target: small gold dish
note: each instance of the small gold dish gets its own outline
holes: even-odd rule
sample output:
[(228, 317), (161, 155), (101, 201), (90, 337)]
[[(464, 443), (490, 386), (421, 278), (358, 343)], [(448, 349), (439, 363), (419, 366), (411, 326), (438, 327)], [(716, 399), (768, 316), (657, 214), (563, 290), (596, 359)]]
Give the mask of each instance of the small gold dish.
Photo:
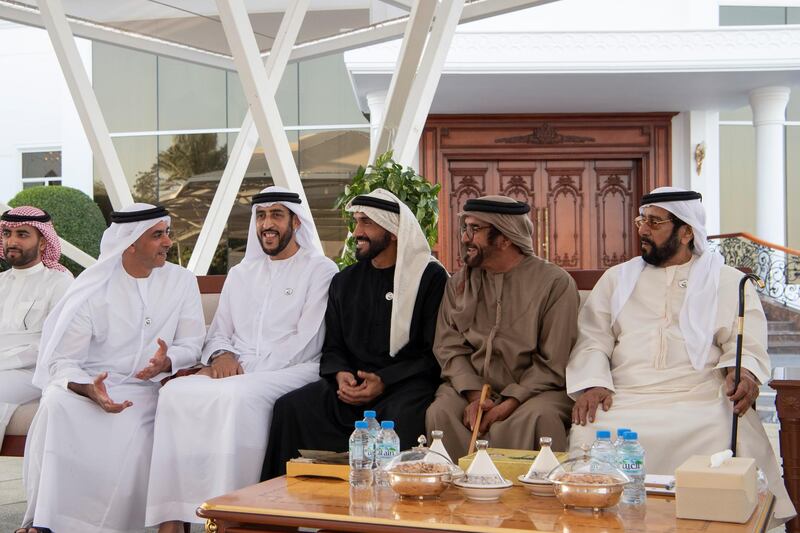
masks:
[(551, 477), (556, 498), (566, 508), (590, 508), (595, 511), (615, 506), (619, 503), (625, 484), (629, 481), (613, 475), (602, 473), (578, 472), (570, 472)]
[(415, 464), (402, 464), (386, 471), (390, 487), (403, 498), (421, 499), (429, 499), (438, 497), (450, 484), (452, 477), (452, 473), (446, 465), (425, 463), (417, 463)]

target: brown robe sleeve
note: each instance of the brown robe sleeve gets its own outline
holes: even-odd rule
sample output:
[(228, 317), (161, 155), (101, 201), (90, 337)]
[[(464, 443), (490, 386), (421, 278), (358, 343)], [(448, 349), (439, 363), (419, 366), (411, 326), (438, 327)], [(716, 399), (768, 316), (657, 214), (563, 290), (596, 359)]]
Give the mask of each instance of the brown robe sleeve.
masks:
[(556, 278), (550, 286), (549, 294), (544, 301), (545, 307), (541, 314), (538, 339), (538, 355), (533, 358), (532, 365), (521, 375), (518, 383), (511, 383), (501, 391), (501, 396), (515, 398), (521, 403), (542, 392), (553, 390), (564, 390), (566, 385), (565, 373), (571, 349), (577, 337), (577, 318), (580, 300), (575, 282), (569, 274), (565, 273)]
[(480, 390), (484, 381), (475, 370), (469, 358), (475, 350), (467, 341), (454, 322), (452, 314), (456, 307), (457, 300), (456, 289), (463, 278), (463, 272), (459, 272), (448, 281), (442, 301), (439, 309), (434, 346), (434, 353), (442, 368), (441, 377), (449, 382), (460, 395), (469, 390)]

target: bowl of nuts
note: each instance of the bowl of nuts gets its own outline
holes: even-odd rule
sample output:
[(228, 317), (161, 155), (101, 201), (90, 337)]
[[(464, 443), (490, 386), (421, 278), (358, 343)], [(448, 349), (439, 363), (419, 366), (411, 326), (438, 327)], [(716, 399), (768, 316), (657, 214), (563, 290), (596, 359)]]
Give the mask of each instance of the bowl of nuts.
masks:
[(436, 498), (447, 489), (453, 479), (464, 474), (458, 467), (438, 453), (425, 448), (415, 448), (399, 454), (383, 468), (389, 484), (393, 491), (403, 498), (416, 499), (422, 500)]
[(622, 495), (623, 487), (630, 482), (630, 478), (615, 466), (607, 462), (585, 456), (579, 458), (568, 460), (551, 471), (547, 478), (553, 483), (553, 489), (556, 497), (565, 508), (588, 508), (597, 511), (617, 505)]

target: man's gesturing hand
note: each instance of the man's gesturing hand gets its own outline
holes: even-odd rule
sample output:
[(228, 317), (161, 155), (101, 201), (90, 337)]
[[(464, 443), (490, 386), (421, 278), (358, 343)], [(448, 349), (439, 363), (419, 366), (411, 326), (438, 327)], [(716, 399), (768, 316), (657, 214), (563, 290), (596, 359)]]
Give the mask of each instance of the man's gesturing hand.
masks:
[(157, 338), (158, 348), (153, 356), (149, 361), (147, 366), (138, 372), (135, 377), (142, 380), (149, 380), (163, 372), (171, 372), (172, 363), (167, 354), (168, 347), (162, 339)]
[(109, 413), (118, 413), (134, 404), (130, 401), (126, 400), (121, 403), (115, 403), (109, 396), (104, 381), (108, 375), (107, 371), (97, 375), (92, 384), (79, 384), (70, 382), (67, 387), (72, 391), (88, 398), (92, 400), (96, 403), (105, 411)]
[(734, 412), (740, 416), (743, 416), (756, 400), (759, 394), (759, 385), (754, 375), (746, 369), (741, 369), (740, 381), (735, 393), (734, 390), (735, 369), (729, 368), (726, 378), (726, 393), (731, 401), (734, 402)]
[(609, 390), (603, 387), (593, 387), (584, 391), (573, 406), (572, 415), (572, 423), (582, 425), (594, 422), (595, 417), (598, 406), (602, 405), (603, 411), (608, 411), (612, 405), (612, 399), (613, 393)]

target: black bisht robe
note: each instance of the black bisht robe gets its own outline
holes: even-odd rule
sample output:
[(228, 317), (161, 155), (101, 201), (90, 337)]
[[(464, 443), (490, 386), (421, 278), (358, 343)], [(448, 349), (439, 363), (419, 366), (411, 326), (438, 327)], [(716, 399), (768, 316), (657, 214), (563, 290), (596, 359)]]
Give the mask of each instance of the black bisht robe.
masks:
[[(393, 358), (389, 354), (389, 345), (392, 302), (386, 295), (393, 291), (394, 268), (378, 269), (372, 266), (370, 261), (361, 261), (335, 275), (330, 286), (325, 320), (326, 330), (320, 365), (320, 380), (285, 395), (275, 402), (268, 444), (261, 479), (268, 479), (285, 474), (287, 461), (298, 456), (298, 449), (320, 449), (340, 452), (348, 449), (349, 436), (354, 428), (354, 421), (362, 419), (364, 410), (376, 410), (378, 420), (393, 420), (404, 450), (416, 444), (418, 436), (425, 433), (425, 411), (432, 401), (440, 380), (440, 367), (432, 351), (438, 310), (447, 280), (446, 270), (437, 262), (430, 262), (422, 275), (411, 321), (409, 341)], [(384, 393), (369, 404), (354, 406), (340, 401), (336, 394), (338, 387), (335, 376), (340, 371), (349, 371), (357, 378), (358, 369), (378, 374), (385, 385)]]

